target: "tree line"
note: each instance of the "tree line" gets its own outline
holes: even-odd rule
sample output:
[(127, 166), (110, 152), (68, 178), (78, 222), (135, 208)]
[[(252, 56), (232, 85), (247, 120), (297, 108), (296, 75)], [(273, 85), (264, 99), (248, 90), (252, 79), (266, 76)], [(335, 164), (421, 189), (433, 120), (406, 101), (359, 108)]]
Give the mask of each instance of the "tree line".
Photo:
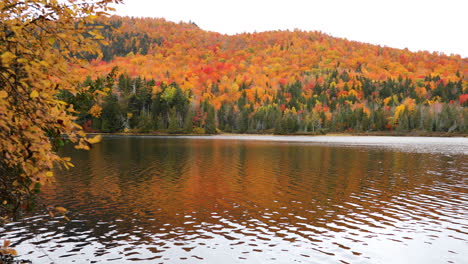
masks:
[[(106, 76), (93, 79), (89, 77), (79, 85), (89, 88), (92, 92), (100, 91), (103, 96), (61, 94), (62, 99), (73, 105), (78, 112), (78, 122), (89, 132), (103, 132), (107, 133), (126, 132), (147, 133), (156, 132), (185, 134), (212, 134), (220, 132), (235, 133), (315, 134), (333, 132), (401, 131), (408, 132), (413, 130), (431, 132), (466, 132), (468, 123), (468, 97), (463, 94), (462, 77), (457, 81), (441, 82), (439, 76), (428, 76), (418, 82), (402, 77), (377, 81), (361, 76), (356, 77), (362, 85), (358, 87), (348, 87), (347, 83), (338, 89), (337, 84), (349, 80), (348, 71), (329, 70), (308, 78), (322, 79), (308, 92), (300, 80), (283, 84), (267, 98), (245, 83), (239, 87), (240, 97), (235, 100), (225, 100), (215, 106), (212, 99), (220, 95), (215, 83), (211, 86), (205, 97), (195, 97), (190, 89), (183, 89), (175, 82), (169, 84), (155, 80), (138, 77), (132, 77), (124, 73), (118, 73), (118, 69), (114, 68), (111, 73)], [(434, 83), (438, 84), (433, 88), (429, 87), (422, 97), (420, 89), (429, 86)]]

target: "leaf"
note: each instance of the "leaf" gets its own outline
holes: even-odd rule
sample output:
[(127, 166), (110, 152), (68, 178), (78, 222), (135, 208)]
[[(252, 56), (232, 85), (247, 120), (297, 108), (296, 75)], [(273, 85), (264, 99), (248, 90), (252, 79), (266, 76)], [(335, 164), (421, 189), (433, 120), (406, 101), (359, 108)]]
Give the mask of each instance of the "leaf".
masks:
[(58, 212), (63, 214), (64, 213), (68, 212), (68, 210), (66, 208), (58, 206), (59, 207), (55, 207), (55, 210), (58, 211)]
[(88, 139), (88, 142), (91, 144), (95, 144), (101, 141), (102, 139), (101, 135), (98, 135), (92, 138)]
[(12, 242), (8, 240), (4, 240), (4, 245), (3, 246), (4, 248), (8, 247), (11, 243)]
[(17, 251), (15, 249), (9, 248), (0, 248), (0, 255), (10, 255), (15, 256), (17, 255)]
[(2, 99), (8, 97), (8, 93), (7, 92), (2, 90), (1, 92), (0, 90), (0, 99)]
[(55, 43), (56, 39), (55, 37), (51, 37), (51, 39), (50, 37), (48, 41), (50, 45), (53, 45)]
[(11, 248), (7, 248), (9, 249), (6, 249), (8, 254), (15, 256), (18, 255), (16, 250)]
[(2, 61), (3, 64), (8, 64), (12, 62), (16, 57), (16, 55), (8, 51), (7, 51), (3, 53), (0, 57)]
[(95, 92), (96, 96), (98, 94), (104, 96), (106, 96), (108, 94), (100, 90), (96, 90)]
[(39, 93), (35, 90), (31, 92), (30, 95), (31, 98), (35, 98), (39, 96)]

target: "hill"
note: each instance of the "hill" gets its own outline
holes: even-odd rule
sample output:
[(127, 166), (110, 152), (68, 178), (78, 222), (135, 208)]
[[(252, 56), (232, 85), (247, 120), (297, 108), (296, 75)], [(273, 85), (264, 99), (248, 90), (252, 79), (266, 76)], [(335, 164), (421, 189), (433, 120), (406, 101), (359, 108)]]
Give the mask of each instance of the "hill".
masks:
[(172, 23), (162, 19), (144, 18), (113, 17), (102, 21), (102, 34), (110, 44), (102, 47), (102, 58), (90, 58), (90, 68), (77, 70), (83, 76), (89, 76), (81, 85), (102, 92), (103, 96), (96, 100), (84, 100), (78, 96), (62, 95), (80, 111), (80, 120), (89, 130), (113, 132), (127, 130), (146, 132), (157, 130), (176, 133), (197, 131), (214, 132), (216, 128), (226, 132), (275, 133), (302, 133), (324, 131), (379, 131), (390, 130), (457, 131), (466, 132), (468, 124), (468, 59), (460, 56), (426, 52), (414, 52), (335, 38), (320, 32), (280, 31), (226, 35), (202, 30), (193, 23)]

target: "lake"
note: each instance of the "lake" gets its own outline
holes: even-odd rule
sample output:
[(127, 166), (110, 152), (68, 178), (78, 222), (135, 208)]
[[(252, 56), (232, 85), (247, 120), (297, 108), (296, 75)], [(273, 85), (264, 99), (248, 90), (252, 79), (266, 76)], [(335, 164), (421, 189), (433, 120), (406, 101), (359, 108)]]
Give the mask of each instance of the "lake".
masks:
[(39, 209), (21, 221), (10, 223), (0, 229), (0, 239), (9, 239), (24, 259), (29, 259), (36, 263), (468, 263), (468, 138), (363, 137), (216, 136), (194, 137), (106, 136), (88, 152), (75, 150), (69, 145), (61, 153), (71, 157), (76, 167), (70, 170), (56, 172), (56, 182), (44, 188), (40, 203), (66, 207), (70, 221), (57, 217), (52, 218)]

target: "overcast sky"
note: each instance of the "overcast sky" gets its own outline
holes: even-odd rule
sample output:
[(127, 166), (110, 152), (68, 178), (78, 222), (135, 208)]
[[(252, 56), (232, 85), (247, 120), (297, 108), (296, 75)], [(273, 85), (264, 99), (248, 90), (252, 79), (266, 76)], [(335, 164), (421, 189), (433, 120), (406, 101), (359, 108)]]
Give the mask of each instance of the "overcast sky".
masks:
[(422, 50), (439, 51), (448, 55), (453, 53), (468, 57), (468, 0), (317, 0), (223, 0), (126, 0), (124, 5), (118, 6), (116, 14), (143, 17), (162, 17), (170, 21), (192, 21), (205, 30), (229, 34), (249, 32), (284, 29), (318, 30), (337, 37), (343, 37), (348, 39), (399, 48), (408, 48), (413, 51)]

